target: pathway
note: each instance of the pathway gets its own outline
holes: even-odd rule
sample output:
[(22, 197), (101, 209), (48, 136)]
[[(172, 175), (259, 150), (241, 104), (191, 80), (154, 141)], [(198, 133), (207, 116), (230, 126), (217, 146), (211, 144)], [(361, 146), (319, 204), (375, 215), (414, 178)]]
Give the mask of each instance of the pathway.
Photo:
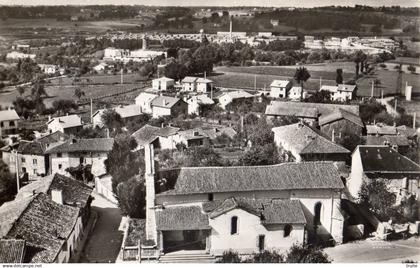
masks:
[(399, 114), (395, 109), (390, 103), (393, 99), (394, 101), (394, 97), (387, 97), (382, 99), (380, 98), (375, 99), (380, 103), (386, 107), (387, 112), (393, 116), (398, 116)]
[(86, 263), (114, 263), (117, 258), (121, 246), (123, 235), (118, 229), (121, 219), (120, 209), (114, 204), (110, 202), (98, 194), (94, 193), (93, 195), (95, 199), (92, 203), (92, 209), (97, 212), (98, 218), (95, 226), (85, 246), (84, 252), (79, 262)]

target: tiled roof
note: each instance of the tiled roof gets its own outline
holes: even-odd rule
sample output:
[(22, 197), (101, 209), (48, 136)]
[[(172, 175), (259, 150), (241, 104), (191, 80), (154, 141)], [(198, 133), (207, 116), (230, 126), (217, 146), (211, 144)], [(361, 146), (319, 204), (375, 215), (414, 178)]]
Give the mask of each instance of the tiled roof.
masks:
[(408, 158), (400, 154), (396, 151), (388, 146), (359, 145), (356, 151), (360, 153), (363, 171), (369, 173), (411, 173), (420, 174), (420, 166)]
[(149, 102), (150, 102), (154, 99), (158, 97), (158, 95), (145, 92), (143, 92), (139, 94), (136, 98), (136, 100), (143, 99), (144, 99)]
[(0, 239), (0, 263), (22, 263), (24, 262), (25, 254), (25, 240), (19, 239)]
[(17, 198), (33, 195), (34, 191), (38, 193), (42, 192), (47, 194), (50, 196), (52, 190), (62, 190), (63, 202), (66, 205), (74, 205), (78, 204), (80, 207), (84, 207), (87, 203), (91, 195), (93, 189), (87, 185), (80, 181), (58, 174), (54, 174), (42, 178), (21, 188), (18, 193), (16, 197)]
[(161, 128), (153, 126), (147, 124), (141, 128), (133, 133), (131, 136), (136, 140), (138, 146), (143, 146), (151, 143), (159, 137), (159, 136), (166, 137), (176, 134), (179, 130), (179, 128), (171, 127), (167, 127)]
[(379, 123), (378, 124), (372, 125), (368, 125), (366, 126), (367, 134), (370, 135), (397, 135), (397, 130), (395, 126), (390, 126)]
[(18, 120), (20, 119), (18, 115), (14, 109), (10, 110), (0, 110), (0, 121), (5, 121)]
[(349, 105), (331, 104), (319, 103), (297, 102), (273, 101), (267, 106), (265, 114), (268, 115), (292, 115), (304, 117), (310, 117), (314, 118), (334, 112), (341, 108), (354, 114), (359, 115), (359, 105)]
[(72, 127), (81, 126), (82, 125), (82, 121), (80, 116), (76, 115), (69, 115), (65, 116), (53, 118), (46, 123), (49, 124), (53, 121), (56, 120), (61, 124), (63, 128), (68, 128)]
[(206, 95), (204, 94), (200, 95), (192, 96), (189, 100), (189, 101), (194, 100), (198, 102), (196, 103), (203, 104), (207, 104), (209, 105), (214, 104), (214, 101)]
[(323, 189), (342, 189), (343, 185), (336, 167), (334, 166), (333, 162), (314, 162), (289, 163), (267, 166), (243, 166), (221, 167), (195, 167), (181, 168), (177, 176), (174, 188), (160, 194), (161, 195), (181, 195), (199, 193), (240, 192), (271, 190)]
[(237, 90), (239, 91), (233, 91), (225, 93), (220, 96), (219, 95), (219, 99), (223, 97), (224, 96), (228, 96), (232, 99), (249, 98), (253, 97), (255, 96), (247, 92), (242, 90)]
[(198, 83), (213, 83), (213, 81), (209, 79), (201, 78), (199, 78), (195, 81)]
[(323, 115), (319, 118), (319, 125), (322, 126), (341, 119), (345, 119), (361, 127), (365, 127), (364, 126), (363, 122), (359, 116), (343, 109), (339, 108), (339, 109), (331, 113)]
[[(142, 114), (140, 106), (135, 104), (131, 104), (133, 105), (119, 106), (112, 108), (113, 110), (121, 116), (121, 118), (128, 118), (140, 115)], [(98, 114), (102, 115), (107, 109), (101, 109), (97, 111), (96, 111), (94, 115), (95, 116)]]
[(208, 218), (208, 216), (202, 212), (201, 207), (197, 206), (177, 206), (175, 207), (165, 207), (164, 209), (156, 211), (156, 221), (157, 229), (162, 231), (179, 230), (199, 230), (210, 229)]
[(174, 81), (174, 79), (163, 76), (164, 77), (161, 77), (153, 80), (156, 81)]
[(65, 140), (69, 138), (69, 136), (68, 135), (63, 133), (60, 131), (56, 131), (56, 132), (49, 134), (45, 136), (41, 137), (35, 140), (39, 142), (40, 142), (44, 144), (49, 144)]
[(192, 83), (196, 82), (198, 78), (196, 77), (186, 76), (188, 77), (185, 77), (182, 81), (182, 83)]
[(50, 153), (77, 152), (107, 152), (112, 150), (114, 139), (110, 138), (93, 138), (91, 139), (72, 139), (51, 147), (46, 150), (46, 153), (52, 154)]
[(290, 82), (289, 80), (273, 80), (271, 84), (270, 83), (270, 87), (281, 87), (283, 88), (287, 86)]
[(22, 140), (19, 142), (18, 153), (28, 155), (43, 155), (48, 147), (53, 144), (58, 142), (67, 140), (69, 136), (59, 131), (57, 131), (53, 133), (40, 138), (33, 141), (28, 141)]
[(232, 197), (232, 198), (227, 199), (212, 211), (208, 214), (210, 218), (215, 218), (235, 208), (240, 208), (261, 218), (264, 224), (291, 224), (296, 223), (305, 224), (306, 220), (300, 202), (297, 200), (264, 199), (237, 198)]
[(275, 135), (275, 139), (278, 139), (285, 143), (290, 147), (294, 148), (295, 151), (300, 154), (321, 154), (342, 153), (346, 153), (350, 154), (350, 151), (320, 135), (320, 133), (316, 131), (312, 128), (302, 123), (297, 123), (295, 124), (277, 127), (272, 129)]
[(151, 106), (154, 106), (166, 108), (170, 108), (174, 106), (177, 102), (182, 101), (181, 99), (167, 96), (159, 96), (151, 101)]
[[(79, 209), (73, 207), (61, 205), (54, 202), (47, 196), (43, 192), (35, 195), (15, 200), (4, 204), (0, 209), (0, 217), (2, 221), (0, 225), (2, 229), (2, 236), (7, 239), (15, 238), (24, 239), (28, 246), (28, 254), (32, 263), (50, 263), (55, 260), (63, 245), (71, 233), (76, 223), (79, 213)], [(2, 219), (8, 219), (6, 222)], [(8, 218), (12, 215), (12, 219)]]
[(340, 84), (338, 86), (338, 91), (353, 92), (356, 88), (357, 86), (356, 85)]
[(404, 126), (406, 125), (400, 125), (402, 126), (398, 126), (397, 129), (398, 134), (401, 135), (406, 136), (408, 138), (412, 138), (416, 136), (417, 136), (417, 131), (414, 129), (410, 127)]
[(336, 92), (338, 91), (338, 86), (324, 85), (322, 85), (320, 89), (320, 91)]
[(395, 146), (393, 145), (402, 146), (409, 146), (410, 142), (406, 136), (402, 136), (396, 135), (397, 136), (391, 135), (385, 135), (381, 136), (367, 136), (365, 137), (366, 141), (366, 145), (386, 145)]

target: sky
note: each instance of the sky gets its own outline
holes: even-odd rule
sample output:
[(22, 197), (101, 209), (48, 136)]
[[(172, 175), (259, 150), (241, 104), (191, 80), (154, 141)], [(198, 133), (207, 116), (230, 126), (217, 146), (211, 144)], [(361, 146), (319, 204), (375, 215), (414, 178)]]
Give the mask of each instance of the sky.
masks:
[(0, 5), (102, 5), (106, 4), (123, 5), (145, 5), (168, 6), (264, 6), (287, 7), (291, 6), (296, 7), (303, 7), (326, 6), (330, 5), (353, 6), (357, 4), (373, 6), (384, 6), (398, 5), (406, 7), (420, 7), (420, 0), (338, 0), (340, 1), (334, 0), (232, 0), (228, 1), (224, 0), (0, 0)]

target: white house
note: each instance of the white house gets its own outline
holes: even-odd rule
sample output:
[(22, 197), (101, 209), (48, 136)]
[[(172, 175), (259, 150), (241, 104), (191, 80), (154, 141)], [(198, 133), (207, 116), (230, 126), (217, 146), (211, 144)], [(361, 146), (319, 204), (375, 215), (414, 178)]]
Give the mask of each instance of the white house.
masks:
[(169, 78), (165, 77), (160, 77), (162, 78), (153, 79), (152, 82), (152, 88), (158, 91), (166, 91), (173, 88), (175, 83), (174, 79)]
[[(301, 98), (302, 91), (302, 87), (298, 86), (293, 86), (290, 90), (288, 96), (291, 100), (300, 100)], [(303, 98), (304, 100), (307, 96), (307, 92), (305, 91), (303, 91)]]
[(221, 108), (226, 109), (227, 105), (228, 105), (238, 100), (248, 99), (250, 98), (254, 98), (255, 96), (247, 92), (242, 90), (237, 90), (239, 91), (233, 91), (225, 93), (218, 97), (219, 102), (219, 106), (220, 104)]
[(59, 72), (59, 66), (50, 64), (38, 64), (38, 65), (42, 71), (46, 74), (54, 75), (55, 74)]
[(196, 81), (196, 89), (198, 93), (204, 93), (204, 94), (209, 92), (212, 90), (214, 82), (212, 80), (203, 78), (198, 78)]
[[(131, 104), (133, 105), (119, 106), (112, 108), (115, 112), (119, 114), (123, 120), (132, 119), (139, 116), (143, 114), (141, 106), (136, 104)], [(95, 127), (97, 126), (101, 128), (103, 127), (102, 116), (107, 109), (100, 109), (93, 114), (92, 118), (93, 126)]]
[(197, 87), (197, 82), (198, 78), (196, 77), (186, 76), (181, 82), (183, 91), (187, 91), (191, 92), (196, 91)]
[(34, 54), (28, 54), (20, 52), (14, 51), (7, 53), (6, 58), (7, 59), (15, 60), (20, 59), (24, 59), (28, 58), (32, 59), (32, 60), (36, 58), (36, 55)]
[(173, 97), (165, 96), (158, 96), (157, 98), (153, 99), (151, 103), (152, 111), (152, 116), (155, 118), (163, 116), (171, 116), (175, 117), (181, 114), (187, 114), (188, 112), (188, 104), (184, 101), (181, 99)]
[(158, 97), (158, 95), (144, 92), (141, 92), (135, 99), (135, 104), (140, 106), (143, 113), (151, 114), (152, 112), (152, 108), (151, 103), (154, 99)]
[(292, 83), (290, 81), (286, 80), (273, 80), (273, 81), (270, 86), (270, 97), (275, 98), (286, 98), (291, 87), (292, 87)]
[(83, 123), (81, 117), (77, 115), (67, 115), (65, 116), (50, 118), (47, 122), (47, 127), (49, 132), (52, 133), (59, 131), (66, 134), (75, 134), (83, 128)]
[(200, 95), (193, 96), (188, 99), (187, 98), (188, 108), (188, 114), (192, 114), (201, 115), (201, 107), (204, 105), (214, 105), (215, 103), (213, 100), (206, 95), (204, 94)]
[[(338, 243), (342, 243), (344, 219), (340, 211), (341, 194), (344, 189), (338, 170), (332, 162), (286, 163), (270, 166), (200, 167), (181, 168), (177, 173), (160, 174), (167, 179), (159, 185), (155, 184), (153, 147), (148, 145), (145, 149), (146, 177), (146, 208), (145, 239), (155, 242), (147, 244), (149, 249), (155, 248), (159, 259), (161, 254), (179, 250), (187, 252), (191, 249), (190, 244), (194, 242), (194, 250), (201, 250), (210, 255), (219, 256), (232, 248), (240, 254), (247, 254), (270, 250), (285, 252), (294, 244), (300, 244), (310, 242), (316, 239), (325, 240), (333, 239)], [(140, 244), (144, 249), (146, 244)], [(161, 193), (155, 195), (156, 190)], [(166, 186), (165, 181), (170, 182)]]
[(104, 162), (107, 158), (108, 152), (112, 150), (114, 140), (111, 138), (94, 138), (92, 139), (72, 139), (58, 144), (47, 149), (45, 153), (49, 155), (49, 163), (50, 173), (54, 174), (57, 173), (68, 176), (70, 174), (65, 170), (70, 167), (77, 167), (80, 165), (91, 165), (92, 175), (99, 176), (107, 173)]
[(97, 65), (93, 67), (93, 70), (97, 72), (97, 73), (101, 73), (105, 72), (105, 71), (108, 67), (110, 65), (106, 64), (108, 63), (102, 62)]
[(20, 119), (20, 118), (14, 109), (11, 109), (7, 110), (1, 110), (0, 113), (0, 139), (2, 135), (15, 134), (18, 128), (18, 123)]
[(334, 86), (322, 85), (320, 89), (320, 91), (329, 91), (331, 94), (331, 99), (335, 101), (344, 101), (351, 100), (356, 97), (357, 86), (353, 85), (339, 84), (338, 86)]

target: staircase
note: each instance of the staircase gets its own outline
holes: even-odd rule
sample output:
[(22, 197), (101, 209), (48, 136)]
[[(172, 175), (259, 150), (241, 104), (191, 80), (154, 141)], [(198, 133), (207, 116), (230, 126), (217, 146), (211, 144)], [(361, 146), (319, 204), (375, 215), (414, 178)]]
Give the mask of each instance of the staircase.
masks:
[(190, 250), (186, 251), (182, 250), (183, 251), (179, 251), (168, 253), (159, 257), (159, 263), (215, 263), (216, 259), (215, 257), (204, 251), (198, 250)]

